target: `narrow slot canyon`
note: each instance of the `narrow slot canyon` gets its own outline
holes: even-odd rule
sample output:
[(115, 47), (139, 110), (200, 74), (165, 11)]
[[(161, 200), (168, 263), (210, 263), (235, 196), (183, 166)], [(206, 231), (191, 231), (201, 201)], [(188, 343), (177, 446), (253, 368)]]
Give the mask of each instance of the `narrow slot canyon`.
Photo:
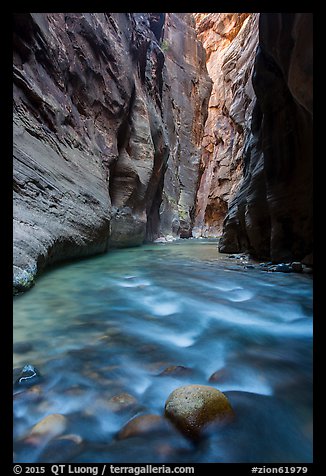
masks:
[(15, 13), (13, 31), (13, 314), (14, 463), (23, 463), (265, 463), (312, 463), (312, 434), (313, 202), (312, 13)]

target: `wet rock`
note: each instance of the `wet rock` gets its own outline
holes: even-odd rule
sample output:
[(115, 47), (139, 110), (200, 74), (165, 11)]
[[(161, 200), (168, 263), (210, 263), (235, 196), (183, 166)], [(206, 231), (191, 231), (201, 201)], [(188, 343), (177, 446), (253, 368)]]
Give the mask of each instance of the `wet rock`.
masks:
[(271, 266), (267, 269), (272, 272), (277, 272), (290, 273), (293, 271), (290, 264), (281, 263), (273, 266)]
[(193, 371), (191, 368), (179, 365), (173, 365), (166, 368), (161, 372), (157, 375), (162, 376), (164, 376), (181, 377), (190, 375)]
[(263, 262), (258, 265), (262, 268), (266, 268), (270, 267), (273, 263), (270, 261), (268, 262)]
[(41, 420), (35, 425), (32, 428), (25, 440), (29, 443), (37, 442), (44, 439), (51, 439), (63, 434), (67, 427), (67, 419), (64, 415), (60, 414), (50, 414)]
[(39, 372), (34, 366), (30, 364), (26, 364), (23, 368), (15, 381), (14, 385), (15, 387), (20, 386), (28, 386), (33, 385), (39, 382), (41, 378), (41, 376)]
[(154, 239), (154, 243), (161, 243), (172, 242), (176, 240), (176, 237), (174, 237), (171, 235), (165, 235), (167, 236), (160, 237), (155, 240)]
[(127, 410), (131, 408), (137, 404), (137, 399), (133, 396), (128, 393), (122, 393), (115, 395), (109, 399), (108, 404), (109, 408), (114, 412), (121, 412), (125, 410)]
[(225, 378), (226, 373), (226, 369), (225, 368), (221, 368), (213, 373), (209, 378), (209, 382), (216, 382), (220, 381), (224, 378)]
[(303, 267), (301, 262), (292, 262), (291, 265), (292, 270), (295, 272), (302, 272), (303, 268)]
[(46, 463), (59, 463), (69, 461), (76, 456), (82, 451), (84, 446), (82, 438), (76, 434), (69, 434), (54, 439), (49, 441), (45, 448), (39, 456), (38, 461)]
[(29, 388), (28, 388), (18, 393), (13, 396), (14, 401), (28, 401), (39, 402), (42, 400), (43, 394), (42, 388), (38, 386), (34, 386)]
[(18, 342), (13, 344), (13, 352), (19, 354), (23, 354), (28, 352), (32, 350), (33, 349), (33, 345), (29, 342)]
[(165, 405), (165, 416), (186, 436), (195, 440), (199, 438), (203, 430), (209, 425), (213, 423), (223, 423), (231, 420), (234, 414), (231, 406), (226, 396), (221, 392), (213, 387), (201, 385), (188, 385), (175, 389), (169, 396)]
[(137, 436), (141, 436), (145, 434), (150, 434), (156, 432), (162, 431), (166, 431), (169, 427), (168, 423), (162, 416), (154, 414), (148, 414), (144, 415), (138, 416), (132, 419), (122, 428), (118, 434), (118, 439), (124, 439)]

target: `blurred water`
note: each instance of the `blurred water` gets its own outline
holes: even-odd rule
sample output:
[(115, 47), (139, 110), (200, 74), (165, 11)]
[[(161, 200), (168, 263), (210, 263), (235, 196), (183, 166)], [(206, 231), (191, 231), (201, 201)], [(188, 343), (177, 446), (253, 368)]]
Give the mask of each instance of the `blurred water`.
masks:
[[(31, 348), (24, 353), (14, 353), (14, 368), (21, 368), (27, 363), (34, 364), (45, 378), (37, 387), (39, 398), (33, 398), (25, 391), (14, 398), (14, 449), (17, 462), (42, 461), (43, 446), (30, 448), (23, 440), (33, 425), (50, 413), (61, 413), (67, 417), (68, 427), (66, 432), (80, 435), (84, 441), (83, 450), (67, 462), (312, 462), (312, 277), (300, 274), (267, 273), (258, 267), (245, 269), (242, 262), (219, 254), (214, 240), (180, 240), (173, 243), (153, 244), (131, 249), (111, 251), (105, 255), (64, 265), (48, 272), (38, 279), (36, 286), (25, 294), (14, 299), (14, 344), (28, 342)], [(234, 423), (208, 436), (196, 447), (175, 431), (165, 432), (118, 440), (115, 435), (131, 417), (146, 413), (163, 414), (165, 401), (172, 390), (188, 383), (211, 385), (226, 393), (237, 415)], [(113, 411), (106, 403), (112, 396), (126, 392), (136, 399), (136, 404), (120, 412)], [(158, 376), (162, 371), (172, 365), (184, 366), (192, 370), (181, 374)], [(216, 380), (208, 381), (214, 372)]]

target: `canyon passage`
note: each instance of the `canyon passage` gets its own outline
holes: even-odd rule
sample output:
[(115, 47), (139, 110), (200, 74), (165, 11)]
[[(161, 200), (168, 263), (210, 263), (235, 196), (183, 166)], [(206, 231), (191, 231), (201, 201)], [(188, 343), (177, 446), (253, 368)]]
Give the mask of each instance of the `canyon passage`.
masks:
[(14, 462), (110, 462), (114, 463), (277, 462), (307, 463), (312, 461), (312, 294), (313, 248), (312, 223), (312, 13), (18, 13), (14, 15), (13, 166), (14, 239), (13, 266), (14, 388)]

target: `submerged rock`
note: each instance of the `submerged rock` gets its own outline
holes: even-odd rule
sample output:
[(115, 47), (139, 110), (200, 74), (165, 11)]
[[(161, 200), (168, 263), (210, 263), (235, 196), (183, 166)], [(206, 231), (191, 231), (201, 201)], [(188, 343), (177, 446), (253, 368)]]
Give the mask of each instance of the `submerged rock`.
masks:
[(109, 408), (114, 412), (121, 412), (125, 410), (129, 409), (137, 404), (137, 402), (136, 398), (128, 393), (120, 393), (116, 395), (115, 395), (109, 399), (108, 404)]
[(32, 350), (33, 349), (33, 345), (29, 342), (18, 342), (13, 344), (13, 352), (19, 354), (23, 354), (28, 352)]
[(295, 272), (302, 272), (303, 268), (303, 267), (301, 262), (292, 262), (291, 265), (292, 270)]
[(21, 391), (17, 392), (13, 397), (14, 401), (30, 401), (39, 402), (42, 400), (43, 396), (43, 392), (40, 386), (34, 386), (29, 388), (25, 388)]
[(144, 435), (144, 434), (167, 430), (169, 427), (168, 423), (162, 416), (154, 414), (147, 414), (145, 415), (137, 416), (132, 419), (122, 428), (118, 434), (118, 439), (124, 439), (132, 437)]
[(192, 439), (198, 439), (203, 430), (210, 424), (226, 422), (232, 418), (234, 414), (231, 406), (227, 398), (223, 393), (211, 386), (199, 385), (188, 385), (175, 389), (169, 396), (165, 405), (165, 416), (186, 436)]
[(69, 461), (82, 451), (84, 446), (82, 438), (78, 435), (74, 434), (68, 434), (56, 438), (50, 441), (42, 452), (38, 459), (38, 461), (46, 463), (55, 463)]
[(216, 382), (221, 380), (225, 377), (226, 373), (226, 369), (225, 368), (221, 368), (213, 373), (209, 378), (209, 382)]
[(190, 375), (193, 371), (191, 368), (180, 365), (173, 365), (166, 368), (161, 372), (157, 375), (162, 376), (164, 376), (181, 377)]
[(29, 433), (26, 438), (26, 442), (37, 442), (44, 439), (51, 439), (63, 434), (67, 427), (67, 419), (64, 415), (60, 414), (50, 414), (41, 420), (35, 425), (34, 425)]
[(33, 385), (39, 382), (41, 378), (41, 374), (39, 372), (34, 366), (30, 364), (26, 364), (23, 368), (15, 381), (14, 386), (26, 386)]

